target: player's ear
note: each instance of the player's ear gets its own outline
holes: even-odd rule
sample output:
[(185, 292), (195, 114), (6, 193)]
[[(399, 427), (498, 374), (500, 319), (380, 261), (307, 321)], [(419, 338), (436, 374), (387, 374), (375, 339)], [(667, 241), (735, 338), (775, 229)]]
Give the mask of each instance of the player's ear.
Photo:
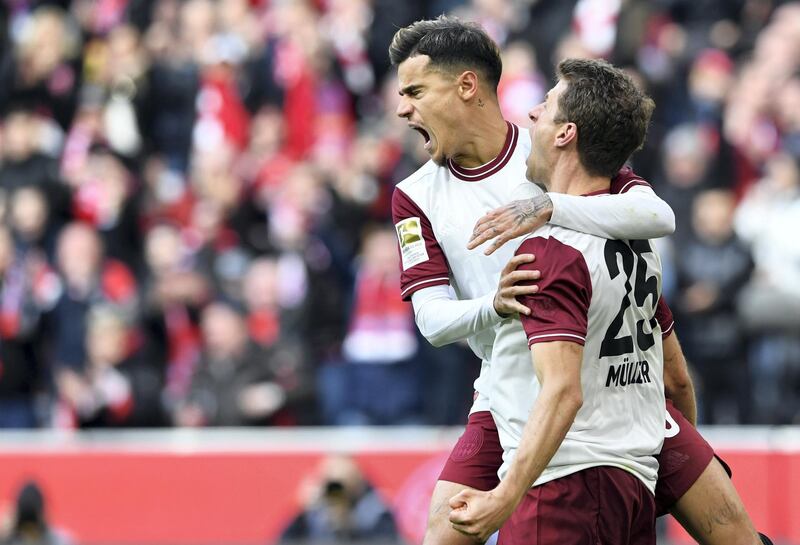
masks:
[(473, 71), (463, 71), (458, 77), (457, 84), (458, 82), (458, 92), (460, 97), (465, 101), (471, 100), (477, 93), (479, 81), (477, 74)]
[(577, 142), (578, 133), (576, 124), (571, 122), (564, 122), (558, 129), (555, 136), (555, 147), (565, 147), (573, 142)]

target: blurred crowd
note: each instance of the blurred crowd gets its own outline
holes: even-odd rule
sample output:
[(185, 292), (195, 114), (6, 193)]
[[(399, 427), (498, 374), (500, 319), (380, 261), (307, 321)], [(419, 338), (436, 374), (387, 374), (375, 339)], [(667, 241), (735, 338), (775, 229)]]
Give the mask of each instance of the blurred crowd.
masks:
[(503, 49), (504, 75), (498, 92), (505, 117), (527, 128), (527, 112), (551, 86), (555, 62), (567, 56), (600, 56), (629, 69), (658, 103), (646, 148), (634, 158), (634, 167), (677, 212), (676, 235), (660, 242), (665, 269), (665, 294), (676, 315), (679, 334), (696, 376), (702, 423), (800, 423), (800, 150), (800, 3), (759, 0), (107, 0), (9, 0), (0, 4), (0, 426), (69, 428), (158, 426), (462, 424), (479, 364), (463, 345), (434, 349), (417, 335), (410, 304), (400, 302), (398, 258), (390, 211), (392, 187), (427, 159), (420, 138), (394, 115), (398, 91), (386, 50), (396, 28), (446, 11), (481, 23)]

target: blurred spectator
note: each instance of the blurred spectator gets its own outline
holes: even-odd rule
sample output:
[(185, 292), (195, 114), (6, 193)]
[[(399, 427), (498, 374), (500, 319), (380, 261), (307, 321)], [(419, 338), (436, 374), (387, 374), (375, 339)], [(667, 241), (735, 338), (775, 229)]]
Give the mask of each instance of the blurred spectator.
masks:
[(503, 77), (498, 89), (498, 95), (502, 111), (507, 120), (524, 127), (529, 125), (528, 113), (532, 105), (537, 104), (542, 101), (547, 88), (544, 78), (539, 72), (536, 63), (535, 53), (529, 45), (523, 42), (515, 42), (508, 45), (503, 52)]
[(358, 208), (343, 203), (318, 170), (306, 164), (301, 164), (291, 170), (280, 188), (273, 192), (262, 189), (260, 198), (269, 203), (268, 230), (273, 246), (279, 251), (283, 297), (282, 306), (296, 308), (301, 317), (298, 325), (313, 361), (319, 363), (333, 357), (339, 352), (346, 327), (346, 317), (349, 311), (346, 293), (352, 281), (352, 258), (360, 231), (362, 217)]
[(81, 37), (74, 20), (58, 6), (41, 5), (31, 13), (17, 16), (13, 21), (18, 26), (12, 36), (15, 42), (11, 58), (6, 59), (2, 66), (3, 89), (0, 93), (0, 109), (5, 110), (11, 102), (26, 101), (33, 108), (51, 115), (65, 131), (72, 121), (80, 78), (77, 62), (81, 53)]
[(145, 242), (145, 259), (148, 271), (143, 287), (142, 316), (147, 341), (152, 347), (154, 354), (159, 354), (166, 363), (165, 378), (165, 397), (170, 406), (187, 395), (192, 375), (201, 353), (201, 341), (198, 320), (200, 309), (211, 297), (211, 287), (207, 278), (194, 269), (195, 255), (184, 239), (184, 235), (178, 227), (166, 222), (153, 227), (147, 232)]
[(663, 143), (662, 166), (663, 178), (656, 181), (656, 187), (659, 193), (673, 208), (676, 218), (676, 231), (674, 237), (681, 244), (692, 234), (688, 228), (692, 220), (693, 203), (699, 192), (715, 185), (709, 183), (708, 174), (714, 158), (714, 152), (707, 133), (698, 124), (681, 124), (668, 133)]
[(91, 304), (106, 302), (117, 304), (129, 310), (135, 307), (137, 296), (136, 281), (128, 268), (120, 262), (105, 258), (102, 242), (97, 232), (85, 224), (76, 222), (66, 226), (60, 233), (56, 249), (56, 265), (61, 277), (61, 295), (54, 310), (54, 318), (56, 322), (54, 356), (57, 365), (79, 367), (86, 358), (83, 342), (85, 338), (85, 318)]
[(123, 309), (132, 312), (137, 302), (137, 284), (131, 272), (120, 262), (105, 258), (103, 245), (98, 233), (86, 224), (76, 222), (66, 226), (60, 234), (57, 245), (57, 268), (61, 278), (61, 293), (53, 312), (54, 359), (57, 366), (80, 369), (86, 360), (85, 342), (86, 336), (86, 317), (90, 306), (99, 303), (110, 303), (118, 305)]
[(247, 309), (247, 327), (250, 338), (259, 345), (266, 348), (276, 342), (282, 333), (286, 335), (281, 323), (281, 310), (279, 304), (280, 291), (279, 265), (274, 259), (266, 258), (258, 258), (251, 263), (243, 280), (242, 297)]
[(756, 269), (752, 280), (744, 291), (739, 307), (743, 324), (753, 337), (751, 352), (754, 416), (757, 422), (778, 424), (799, 422), (800, 418), (800, 402), (796, 395), (800, 382), (800, 308), (800, 249), (796, 237), (800, 224), (800, 166), (797, 158), (784, 153), (773, 156), (767, 163), (765, 177), (755, 184), (739, 207), (736, 218), (737, 233), (752, 247)]
[(49, 204), (43, 191), (35, 186), (23, 186), (13, 192), (10, 196), (8, 205), (9, 209), (8, 223), (12, 230), (16, 244), (23, 253), (32, 252), (38, 254), (40, 258), (53, 255), (54, 241), (49, 239), (47, 228), (49, 212)]
[(47, 520), (45, 498), (39, 486), (35, 482), (31, 481), (24, 484), (18, 491), (14, 508), (11, 517), (11, 524), (6, 535), (0, 537), (0, 543), (8, 545), (69, 545), (73, 543), (66, 532), (49, 524)]
[(0, 428), (28, 428), (37, 426), (36, 395), (43, 390), (47, 370), (40, 344), (42, 314), (51, 307), (55, 299), (58, 281), (54, 274), (41, 259), (32, 252), (26, 254), (16, 250), (9, 229), (0, 225), (0, 363)]
[(746, 303), (741, 306), (747, 326), (753, 329), (785, 329), (796, 331), (800, 328), (800, 248), (796, 235), (800, 230), (800, 164), (798, 159), (784, 153), (773, 156), (766, 164), (766, 176), (751, 189), (737, 211), (736, 222), (737, 234), (751, 246), (756, 266), (756, 273), (748, 292)]
[(9, 112), (4, 119), (2, 135), (3, 151), (0, 169), (0, 188), (6, 196), (19, 188), (33, 186), (43, 192), (47, 199), (50, 211), (48, 218), (48, 230), (56, 230), (61, 227), (70, 213), (70, 191), (61, 183), (58, 167), (58, 161), (44, 153), (42, 149), (45, 138), (42, 119), (27, 108), (19, 107)]
[(138, 333), (126, 321), (126, 317), (118, 310), (110, 306), (96, 305), (91, 308), (87, 317), (87, 329), (85, 341), (87, 360), (80, 370), (64, 367), (57, 371), (56, 381), (61, 403), (57, 417), (59, 426), (86, 428), (97, 427), (134, 427), (157, 426), (163, 424), (163, 412), (161, 408), (161, 397), (162, 385), (158, 368), (145, 358)]
[(140, 119), (143, 135), (147, 140), (152, 151), (164, 157), (168, 168), (183, 173), (188, 169), (196, 111), (196, 100), (200, 86), (200, 72), (194, 56), (202, 50), (202, 40), (196, 36), (195, 26), (207, 27), (201, 22), (208, 10), (204, 2), (193, 1), (185, 3), (163, 1), (154, 3), (152, 23), (145, 32), (144, 42), (149, 58), (153, 59), (143, 83), (144, 93), (141, 104)]
[(719, 130), (722, 122), (723, 106), (734, 80), (733, 70), (734, 66), (732, 61), (725, 52), (713, 49), (708, 49), (699, 53), (692, 65), (688, 77), (688, 90), (693, 120), (708, 126), (717, 131), (716, 138), (720, 138)]
[(368, 543), (378, 545), (387, 545), (400, 542), (394, 519), (388, 507), (367, 481), (352, 458), (342, 455), (332, 455), (322, 461), (317, 473), (306, 480), (300, 491), (300, 503), (304, 511), (291, 522), (281, 537), (280, 544), (323, 544)]
[[(281, 112), (274, 108), (266, 107), (259, 110), (252, 119), (248, 148), (239, 156), (236, 170), (241, 173), (242, 177), (251, 187), (254, 192), (264, 191), (266, 193), (274, 191), (283, 183), (288, 172), (295, 165), (295, 161), (289, 157), (282, 145), (285, 131), (284, 122)], [(262, 202), (260, 206), (268, 206), (268, 202)], [(263, 195), (264, 201), (268, 201), (268, 195)]]
[(105, 146), (94, 146), (89, 152), (83, 169), (73, 174), (73, 217), (92, 226), (101, 234), (107, 258), (115, 259), (126, 265), (129, 270), (136, 273), (140, 272), (142, 255), (140, 227), (137, 218), (138, 204), (132, 176), (123, 163)]
[(354, 289), (352, 311), (342, 349), (342, 362), (330, 362), (320, 371), (320, 389), (324, 414), (328, 423), (342, 425), (367, 425), (406, 424), (421, 421), (422, 388), (419, 363), (417, 359), (418, 345), (411, 307), (400, 299), (398, 255), (395, 246), (395, 234), (392, 228), (379, 228), (368, 233), (364, 239)]
[[(0, 399), (25, 399), (0, 415), (23, 415), (23, 425), (44, 424), (54, 398), (51, 377), (67, 369), (81, 376), (89, 359), (85, 349), (87, 310), (98, 304), (117, 306), (163, 386), (162, 397), (171, 415), (191, 397), (193, 377), (216, 397), (213, 350), (201, 332), (201, 317), (212, 300), (243, 307), (236, 321), (246, 325), (245, 351), (222, 359), (263, 362), (253, 381), (279, 384), (288, 400), (285, 407), (262, 390), (248, 398), (260, 411), (226, 421), (272, 424), (338, 422), (460, 422), (474, 360), (460, 345), (435, 350), (417, 336), (409, 307), (391, 296), (395, 240), (374, 225), (388, 226), (393, 186), (429, 159), (418, 138), (395, 113), (398, 97), (395, 71), (388, 63), (387, 47), (397, 27), (447, 11), (478, 22), (499, 42), (505, 71), (498, 90), (505, 117), (527, 128), (527, 111), (551, 84), (555, 62), (566, 56), (601, 56), (628, 70), (658, 103), (645, 149), (635, 157), (635, 167), (676, 210), (676, 236), (664, 241), (665, 289), (692, 321), (728, 323), (737, 337), (741, 370), (749, 367), (755, 394), (743, 403), (756, 409), (746, 417), (706, 386), (707, 406), (717, 421), (791, 422), (800, 412), (794, 391), (800, 382), (797, 284), (797, 164), (800, 142), (800, 1), (649, 1), (378, 0), (156, 0), (47, 2), (14, 0), (0, 7), (0, 174), (0, 223), (10, 230), (14, 246), (0, 268), (0, 351), (7, 374), (0, 374)], [(717, 262), (697, 257), (702, 251), (728, 259), (741, 245), (710, 224), (725, 224), (720, 190), (735, 194), (737, 235), (748, 245), (757, 266), (740, 299), (738, 315), (731, 314), (738, 288), (725, 288), (736, 274), (717, 275)], [(398, 383), (383, 400), (368, 394), (387, 380)], [(314, 384), (322, 402), (320, 415), (313, 414)], [(215, 409), (208, 414), (191, 422), (216, 421)], [(40, 417), (30, 420), (33, 397)], [(221, 379), (220, 392), (235, 388)]]
[(745, 357), (744, 333), (736, 312), (736, 303), (741, 290), (750, 277), (753, 266), (749, 251), (733, 231), (734, 196), (729, 190), (708, 190), (699, 194), (694, 203), (692, 223), (693, 235), (690, 241), (677, 246), (678, 295), (672, 303), (678, 317), (677, 322), (687, 357), (699, 374), (702, 394), (701, 421), (708, 423), (736, 423), (748, 417), (749, 379)]
[(518, 20), (524, 25), (515, 33), (532, 45), (537, 57), (537, 64), (542, 70), (547, 80), (551, 81), (555, 74), (554, 58), (556, 57), (555, 51), (565, 34), (569, 34), (574, 20), (576, 0), (566, 0), (559, 2), (537, 2), (528, 4), (528, 10)]
[(276, 343), (265, 350), (250, 340), (244, 317), (231, 306), (223, 303), (214, 303), (205, 308), (201, 317), (203, 344), (203, 356), (193, 376), (188, 397), (176, 408), (175, 421), (180, 426), (195, 426), (206, 425), (219, 426), (267, 424), (295, 424), (298, 416), (295, 412), (308, 395), (308, 381), (301, 352), (294, 344), (280, 345)]

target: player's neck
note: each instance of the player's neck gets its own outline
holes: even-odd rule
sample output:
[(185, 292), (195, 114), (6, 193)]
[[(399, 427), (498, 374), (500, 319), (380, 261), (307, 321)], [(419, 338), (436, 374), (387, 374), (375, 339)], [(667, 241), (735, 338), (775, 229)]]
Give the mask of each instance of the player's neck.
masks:
[(556, 166), (550, 179), (548, 191), (556, 193), (560, 193), (572, 195), (584, 195), (610, 189), (610, 179), (606, 177), (591, 175), (581, 166), (580, 161), (569, 161), (559, 162)]
[(489, 101), (480, 109), (476, 108), (474, 113), (461, 129), (463, 143), (459, 151), (451, 157), (452, 161), (461, 167), (468, 168), (474, 168), (486, 164), (499, 155), (503, 148), (509, 128), (500, 111), (499, 106), (495, 103)]

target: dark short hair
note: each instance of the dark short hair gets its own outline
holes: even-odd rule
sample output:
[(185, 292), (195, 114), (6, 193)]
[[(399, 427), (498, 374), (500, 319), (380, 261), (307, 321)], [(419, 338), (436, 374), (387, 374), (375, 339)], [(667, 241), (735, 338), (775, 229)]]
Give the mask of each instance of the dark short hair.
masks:
[(417, 55), (426, 55), (430, 57), (430, 66), (448, 71), (467, 70), (474, 70), (484, 77), (496, 92), (502, 71), (502, 63), (498, 46), (477, 23), (463, 22), (457, 18), (443, 15), (435, 19), (418, 21), (397, 31), (389, 48), (389, 55), (392, 65), (397, 66), (407, 59)]
[(566, 59), (558, 65), (557, 76), (567, 84), (558, 101), (557, 122), (573, 122), (578, 128), (577, 149), (582, 166), (592, 175), (613, 177), (636, 150), (640, 149), (644, 142), (654, 103), (633, 81), (625, 72), (602, 60)]

